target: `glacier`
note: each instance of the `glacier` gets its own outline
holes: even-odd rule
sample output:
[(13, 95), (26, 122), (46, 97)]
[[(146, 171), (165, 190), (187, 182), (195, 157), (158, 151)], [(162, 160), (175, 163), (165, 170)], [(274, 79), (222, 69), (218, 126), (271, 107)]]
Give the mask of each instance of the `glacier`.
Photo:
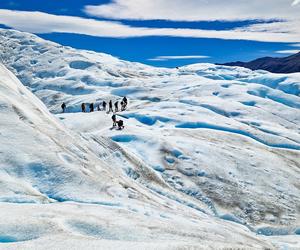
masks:
[[(138, 63), (128, 62), (105, 54), (75, 49), (44, 40), (32, 34), (0, 28), (0, 52), (2, 64), (0, 70), (0, 110), (1, 114), (0, 133), (0, 203), (0, 248), (11, 249), (19, 248), (30, 249), (40, 244), (51, 249), (87, 247), (91, 249), (105, 248), (168, 249), (190, 248), (195, 249), (219, 248), (274, 249), (288, 247), (300, 247), (299, 233), (300, 223), (300, 133), (300, 73), (288, 74), (274, 74), (264, 71), (253, 71), (244, 68), (202, 64), (188, 65), (177, 69), (157, 68)], [(80, 106), (82, 102), (99, 104), (104, 100), (119, 100), (126, 95), (129, 100), (128, 110), (116, 114), (126, 123), (123, 131), (111, 129), (111, 115), (101, 111), (90, 113), (80, 113)], [(67, 104), (67, 112), (62, 115), (60, 106), (63, 101)]]

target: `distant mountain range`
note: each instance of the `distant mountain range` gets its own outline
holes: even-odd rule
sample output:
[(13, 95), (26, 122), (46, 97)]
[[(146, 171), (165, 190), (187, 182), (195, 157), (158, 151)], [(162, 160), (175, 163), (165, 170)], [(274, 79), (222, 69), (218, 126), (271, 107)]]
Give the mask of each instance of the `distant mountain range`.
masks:
[(300, 72), (300, 51), (299, 53), (291, 55), (292, 56), (278, 58), (272, 57), (265, 57), (261, 58), (248, 62), (241, 62), (241, 61), (226, 63), (222, 65), (231, 66), (239, 66), (247, 68), (254, 70), (258, 70), (259, 69), (264, 70), (275, 73), (291, 73)]

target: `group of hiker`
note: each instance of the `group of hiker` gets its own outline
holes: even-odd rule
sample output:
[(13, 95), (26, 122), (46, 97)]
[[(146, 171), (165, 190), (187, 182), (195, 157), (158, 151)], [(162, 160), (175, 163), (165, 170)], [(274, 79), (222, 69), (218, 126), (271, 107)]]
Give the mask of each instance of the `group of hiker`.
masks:
[[(108, 114), (111, 112), (113, 113), (112, 118), (113, 124), (113, 128), (117, 127), (117, 125), (119, 130), (120, 130), (124, 128), (124, 122), (121, 120), (117, 120), (116, 114), (117, 112), (126, 110), (128, 103), (126, 96), (124, 97), (123, 97), (119, 106), (119, 101), (117, 101), (113, 103), (111, 99), (108, 103), (108, 110), (107, 109), (107, 102), (105, 101), (102, 102), (97, 105), (97, 110), (100, 111), (107, 111), (106, 113)], [(94, 112), (95, 108), (95, 107), (94, 103), (89, 103), (88, 108), (89, 106), (89, 111), (87, 111), (86, 107), (86, 103), (82, 103), (81, 106), (82, 113), (83, 112)], [(66, 104), (63, 102), (61, 106), (63, 114), (64, 113), (66, 112)], [(113, 108), (114, 106), (114, 110)]]
[[(113, 104), (112, 100), (111, 99), (108, 103), (108, 105), (106, 101), (102, 101), (104, 102), (98, 104), (97, 106), (97, 110), (100, 111), (107, 111), (107, 113), (114, 112), (124, 111), (126, 109), (128, 102), (127, 98), (125, 97), (122, 99), (119, 106), (119, 101), (117, 101)], [(95, 103), (90, 103), (89, 106), (89, 112), (94, 112), (95, 105), (93, 104)], [(85, 103), (83, 103), (82, 102), (81, 107), (82, 112), (87, 112)], [(108, 111), (107, 108), (107, 104), (108, 106)], [(114, 110), (113, 108), (114, 106)]]

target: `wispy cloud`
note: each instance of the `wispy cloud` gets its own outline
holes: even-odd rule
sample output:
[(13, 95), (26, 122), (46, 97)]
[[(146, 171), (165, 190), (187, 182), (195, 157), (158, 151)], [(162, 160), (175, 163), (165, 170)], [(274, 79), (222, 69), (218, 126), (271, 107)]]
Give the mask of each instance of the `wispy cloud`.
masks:
[(300, 18), (299, 17), (300, 6), (298, 4), (300, 0), (250, 0), (252, 1), (230, 0), (223, 1), (217, 0), (150, 0), (113, 0), (112, 2), (99, 5), (91, 5), (85, 6), (84, 11), (89, 15), (114, 19), (155, 20), (191, 21), (207, 21), (224, 20), (228, 21), (243, 20), (263, 20), (282, 19), (287, 20)]
[(294, 3), (293, 1), (292, 6), (298, 5), (300, 2), (300, 0), (294, 0)]
[[(300, 43), (294, 43), (296, 44), (292, 44), (288, 45), (293, 48), (292, 49), (282, 50), (276, 51), (276, 53), (283, 54), (295, 54), (300, 52), (300, 47)], [(298, 48), (299, 48), (299, 49), (295, 49)]]
[(163, 61), (174, 60), (178, 60), (195, 59), (201, 59), (210, 58), (209, 56), (197, 55), (186, 55), (184, 56), (156, 56), (158, 57), (147, 59), (150, 61)]
[[(152, 0), (114, 0), (106, 4), (85, 6), (84, 11), (87, 15), (118, 20), (157, 20), (180, 21), (225, 21), (256, 20), (265, 21), (267, 22), (231, 30), (227, 33), (225, 30), (217, 32), (212, 30), (208, 31), (195, 31), (194, 37), (212, 37), (224, 39), (230, 39), (229, 33), (236, 39), (264, 41), (274, 41), (281, 42), (300, 37), (300, 0), (250, 0), (252, 1), (230, 0), (223, 1), (217, 0)], [(192, 30), (185, 31), (181, 30), (176, 32), (188, 34)], [(265, 32), (265, 38), (262, 37)]]
[(282, 22), (260, 25), (251, 25), (241, 29), (221, 30), (183, 29), (185, 28), (158, 28), (136, 27), (124, 24), (120, 22), (112, 21), (105, 21), (71, 16), (55, 15), (42, 12), (20, 11), (16, 11), (0, 9), (0, 24), (20, 30), (35, 33), (51, 33), (55, 32), (81, 34), (100, 37), (106, 37), (121, 38), (134, 37), (157, 36), (182, 37), (195, 38), (212, 38), (234, 40), (248, 40), (268, 42), (283, 42), (296, 43), (300, 42), (300, 30), (295, 27), (300, 27), (299, 21), (287, 22)]
[(276, 51), (276, 53), (283, 54), (295, 54), (300, 52), (300, 50), (279, 50), (281, 51)]

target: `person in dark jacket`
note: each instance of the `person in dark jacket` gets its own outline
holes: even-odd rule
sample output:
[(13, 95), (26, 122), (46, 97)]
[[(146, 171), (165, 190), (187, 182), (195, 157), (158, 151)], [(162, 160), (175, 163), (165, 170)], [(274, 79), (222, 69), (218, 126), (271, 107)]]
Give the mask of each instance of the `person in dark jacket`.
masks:
[(117, 100), (114, 104), (115, 108), (115, 112), (118, 112), (118, 102)]
[(90, 112), (94, 112), (94, 104), (92, 103), (90, 103), (89, 108), (90, 108)]
[(122, 100), (123, 103), (122, 108), (123, 112), (126, 108), (128, 103), (128, 101), (126, 97), (125, 95)]
[(66, 104), (63, 102), (61, 106), (63, 114), (64, 112), (65, 114), (66, 108)]
[(85, 103), (82, 103), (81, 106), (82, 112), (86, 112)]
[(111, 118), (112, 118), (113, 123), (113, 127), (116, 127), (117, 123), (116, 116), (114, 113)]
[(106, 111), (106, 106), (107, 104), (104, 100), (102, 104), (103, 111)]
[(121, 111), (122, 111), (126, 110), (124, 108), (124, 104), (123, 100), (120, 102), (121, 106)]
[(113, 112), (113, 105), (111, 99), (109, 102), (109, 108), (108, 113), (111, 112)]
[(126, 109), (126, 105), (127, 105), (122, 99), (121, 104), (121, 111), (125, 111)]
[(119, 131), (120, 130), (124, 129), (124, 125), (123, 120), (119, 120), (117, 121), (118, 127)]
[(127, 106), (128, 103), (128, 101), (125, 95), (122, 100)]

